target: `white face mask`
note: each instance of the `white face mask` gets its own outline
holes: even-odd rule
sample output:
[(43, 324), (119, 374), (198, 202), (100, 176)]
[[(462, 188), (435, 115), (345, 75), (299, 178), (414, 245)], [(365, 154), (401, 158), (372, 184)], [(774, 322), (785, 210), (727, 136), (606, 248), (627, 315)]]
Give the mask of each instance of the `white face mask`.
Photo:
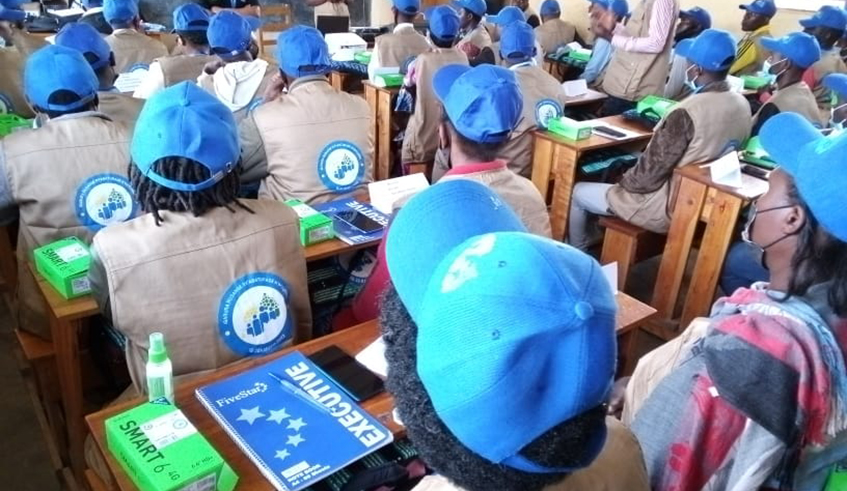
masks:
[(685, 75), (685, 85), (691, 90), (692, 94), (696, 94), (701, 88), (696, 85), (696, 77), (692, 80), (689, 79), (689, 74), (691, 70), (696, 67), (693, 65), (686, 70)]
[(829, 127), (833, 130), (831, 134), (839, 134), (845, 131), (845, 120), (841, 120), (835, 123), (835, 113), (843, 108), (847, 106), (847, 102), (836, 107), (831, 108), (831, 115), (829, 123)]
[(773, 64), (770, 57), (764, 63), (761, 71), (760, 76), (767, 79), (770, 85), (775, 84), (779, 76), (783, 74), (788, 69), (787, 67), (776, 74), (771, 74), (771, 68), (785, 63), (789, 59), (785, 58)]

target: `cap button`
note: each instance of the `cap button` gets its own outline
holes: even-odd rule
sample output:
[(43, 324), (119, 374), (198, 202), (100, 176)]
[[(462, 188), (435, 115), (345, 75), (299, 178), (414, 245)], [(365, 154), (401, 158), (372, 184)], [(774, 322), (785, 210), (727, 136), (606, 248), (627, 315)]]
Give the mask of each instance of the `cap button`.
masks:
[(591, 304), (584, 301), (579, 301), (574, 305), (574, 310), (578, 318), (582, 320), (587, 320), (594, 316), (594, 309)]
[(180, 105), (184, 107), (186, 107), (190, 106), (190, 100), (187, 99), (187, 98), (180, 100)]

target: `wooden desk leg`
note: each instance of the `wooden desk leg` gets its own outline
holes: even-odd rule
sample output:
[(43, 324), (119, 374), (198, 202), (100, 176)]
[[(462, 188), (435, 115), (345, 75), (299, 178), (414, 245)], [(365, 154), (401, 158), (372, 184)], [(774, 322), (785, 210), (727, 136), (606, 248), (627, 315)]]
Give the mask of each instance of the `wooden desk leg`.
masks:
[(693, 239), (705, 201), (708, 186), (689, 179), (682, 178), (663, 255), (655, 286), (653, 297), (651, 304), (659, 313), (659, 319), (671, 320), (673, 316)]
[(543, 138), (539, 138), (534, 136), (533, 149), (532, 174), (531, 179), (533, 183), (538, 190), (542, 197), (546, 202), (553, 163), (555, 145), (549, 140)]
[(707, 220), (707, 225), (693, 272), (690, 286), (686, 298), (679, 326), (683, 329), (696, 317), (708, 315), (718, 283), (719, 278), (733, 235), (735, 228), (743, 203), (741, 199), (730, 194), (718, 191), (715, 196), (710, 215)]
[(68, 435), (69, 449), (69, 456), (73, 472), (78, 483), (85, 483), (84, 474), (85, 467), (84, 456), (84, 440), (87, 433), (85, 428), (83, 402), (83, 393), (78, 336), (84, 319), (80, 319), (69, 321), (60, 320), (50, 315), (51, 332), (54, 345), (59, 381)]
[(339, 91), (343, 91), (343, 78), (341, 73), (334, 71), (330, 73), (330, 83), (333, 88)]
[(391, 145), (392, 120), (391, 93), (386, 91), (379, 91), (377, 95), (378, 99), (377, 108), (377, 117), (378, 121), (377, 125), (376, 146), (378, 149), (376, 181), (390, 178), (392, 158)]
[(576, 175), (576, 167), (580, 156), (577, 150), (562, 146), (558, 146), (554, 152), (555, 162), (553, 171), (555, 180), (550, 214), (553, 240), (566, 240), (571, 202)]
[(379, 130), (378, 107), (378, 101), (377, 90), (372, 86), (368, 84), (364, 84), (364, 90), (365, 98), (369, 106), (371, 114), (373, 130), (373, 134), (375, 139), (374, 144), (374, 166), (375, 164), (374, 177), (375, 180), (381, 180), (380, 173), (379, 175), (380, 170), (378, 166), (379, 158), (379, 147), (378, 140)]

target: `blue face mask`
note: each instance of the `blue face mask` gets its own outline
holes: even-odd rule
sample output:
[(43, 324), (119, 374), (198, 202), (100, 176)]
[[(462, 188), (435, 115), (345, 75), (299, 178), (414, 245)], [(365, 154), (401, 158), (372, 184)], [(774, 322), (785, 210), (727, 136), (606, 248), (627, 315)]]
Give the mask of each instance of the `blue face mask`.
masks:
[(696, 78), (694, 80), (690, 80), (688, 77), (690, 70), (696, 66), (692, 66), (687, 69), (685, 73), (685, 85), (689, 88), (692, 93), (692, 95), (697, 93), (703, 88), (697, 86), (695, 82)]
[(769, 85), (772, 85), (776, 84), (778, 76), (785, 72), (787, 69), (787, 67), (776, 74), (771, 73), (771, 69), (775, 66), (781, 65), (788, 60), (785, 58), (776, 63), (772, 63), (769, 57), (763, 64), (762, 70), (759, 74), (760, 77), (767, 79)]
[(829, 127), (831, 128), (831, 135), (843, 133), (845, 129), (845, 120), (835, 121), (835, 113), (845, 107), (847, 103), (840, 105), (836, 107), (831, 108), (831, 115), (829, 123)]

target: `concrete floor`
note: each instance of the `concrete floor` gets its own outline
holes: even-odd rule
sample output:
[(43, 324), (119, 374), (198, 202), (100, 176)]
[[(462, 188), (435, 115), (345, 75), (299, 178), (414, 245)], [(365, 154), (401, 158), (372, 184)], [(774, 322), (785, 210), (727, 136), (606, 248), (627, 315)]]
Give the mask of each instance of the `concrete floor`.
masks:
[(52, 471), (43, 438), (36, 419), (31, 401), (20, 374), (14, 352), (11, 317), (5, 302), (0, 299), (0, 382), (0, 438), (5, 458), (0, 460), (0, 489), (20, 491), (57, 491), (61, 488)]

